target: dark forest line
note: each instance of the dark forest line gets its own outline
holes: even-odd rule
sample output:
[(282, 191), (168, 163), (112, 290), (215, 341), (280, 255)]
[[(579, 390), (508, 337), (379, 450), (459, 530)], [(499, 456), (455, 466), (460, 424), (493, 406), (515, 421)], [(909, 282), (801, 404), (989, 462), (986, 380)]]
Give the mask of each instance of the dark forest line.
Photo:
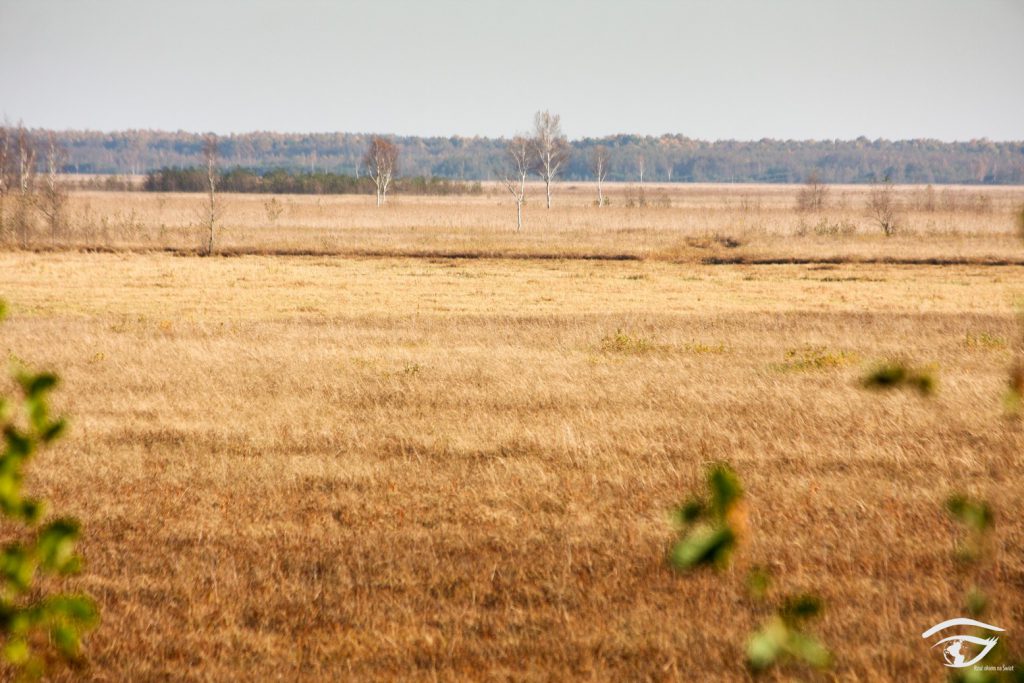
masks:
[[(329, 172), (287, 171), (281, 169), (259, 172), (238, 167), (220, 171), (216, 175), (216, 188), (222, 192), (279, 194), (373, 194), (375, 185), (370, 178)], [(142, 190), (156, 192), (205, 192), (209, 190), (207, 171), (201, 168), (163, 168), (146, 174)], [(396, 194), (425, 195), (469, 195), (482, 193), (481, 183), (477, 181), (465, 181), (436, 177), (413, 176), (395, 179), (392, 192)]]
[[(608, 148), (610, 157), (609, 180), (636, 181), (643, 167), (644, 180), (684, 182), (748, 182), (801, 183), (813, 174), (828, 183), (871, 183), (887, 178), (899, 183), (1024, 184), (1024, 142), (905, 140), (796, 141), (792, 140), (728, 141), (707, 142), (679, 135), (651, 136), (621, 135), (571, 141), (571, 156), (561, 176), (567, 180), (591, 179), (590, 159), (593, 149), (600, 144)], [(328, 173), (358, 178), (366, 174), (360, 162), (372, 135), (345, 133), (299, 134), (261, 132), (221, 136), (217, 141), (222, 168), (243, 167), (260, 173), (280, 169), (291, 172)], [(56, 138), (68, 153), (62, 170), (72, 173), (143, 174), (163, 168), (188, 168), (201, 165), (204, 135), (184, 132), (132, 131), (113, 132), (59, 131)], [(391, 136), (399, 148), (399, 174), (409, 177), (435, 177), (474, 181), (497, 179), (504, 163), (506, 140), (500, 138)], [(32, 132), (43, 137), (47, 130)]]

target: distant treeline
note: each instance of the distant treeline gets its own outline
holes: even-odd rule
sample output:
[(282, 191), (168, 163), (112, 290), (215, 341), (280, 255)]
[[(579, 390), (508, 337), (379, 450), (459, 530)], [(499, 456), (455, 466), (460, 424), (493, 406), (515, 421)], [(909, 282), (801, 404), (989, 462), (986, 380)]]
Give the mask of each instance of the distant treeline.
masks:
[[(1024, 184), (1024, 142), (993, 142), (986, 140), (950, 143), (933, 140), (890, 141), (869, 139), (812, 141), (776, 140), (707, 142), (678, 135), (650, 136), (620, 135), (571, 141), (571, 158), (560, 177), (566, 180), (591, 179), (590, 159), (594, 146), (605, 145), (610, 152), (610, 180), (637, 180), (642, 159), (645, 181), (802, 183), (813, 171), (825, 183), (867, 183), (887, 178), (898, 183)], [(261, 132), (220, 136), (218, 143), (222, 167), (240, 166), (259, 172), (275, 169), (360, 176), (366, 174), (360, 162), (372, 136), (346, 133), (298, 134)], [(159, 168), (185, 168), (202, 165), (202, 134), (135, 130), (119, 132), (65, 131), (57, 133), (58, 140), (67, 150), (66, 172), (140, 174)], [(496, 179), (505, 161), (505, 140), (496, 137), (391, 137), (398, 147), (401, 175), (472, 180)], [(33, 131), (43, 137), (47, 131)]]
[[(235, 168), (218, 173), (216, 188), (221, 192), (291, 194), (372, 194), (375, 190), (371, 178), (327, 172), (290, 172), (282, 169), (260, 172), (242, 168)], [(143, 190), (157, 192), (202, 192), (208, 190), (207, 170), (200, 168), (163, 168), (147, 174), (143, 186)], [(425, 195), (458, 195), (483, 193), (479, 182), (466, 182), (444, 178), (419, 176), (399, 178), (395, 181), (393, 192), (400, 194)]]

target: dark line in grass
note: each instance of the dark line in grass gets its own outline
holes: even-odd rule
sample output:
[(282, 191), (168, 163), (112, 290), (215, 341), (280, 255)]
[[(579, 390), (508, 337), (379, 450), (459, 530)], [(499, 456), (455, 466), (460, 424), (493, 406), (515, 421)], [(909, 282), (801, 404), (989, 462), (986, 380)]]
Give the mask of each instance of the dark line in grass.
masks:
[(702, 265), (820, 265), (824, 264), (837, 265), (931, 265), (946, 266), (959, 265), (982, 266), (1024, 266), (1024, 259), (1003, 259), (964, 257), (932, 257), (922, 258), (872, 257), (865, 258), (851, 257), (833, 257), (811, 258), (789, 257), (768, 257), (764, 258), (737, 256), (727, 257), (708, 257), (701, 260)]

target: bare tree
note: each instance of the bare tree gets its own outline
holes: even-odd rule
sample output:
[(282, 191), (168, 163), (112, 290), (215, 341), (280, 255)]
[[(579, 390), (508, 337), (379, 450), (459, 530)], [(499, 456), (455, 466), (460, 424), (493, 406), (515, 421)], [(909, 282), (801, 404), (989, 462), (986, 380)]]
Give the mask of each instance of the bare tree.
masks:
[(828, 191), (827, 186), (821, 182), (817, 171), (811, 171), (806, 180), (804, 187), (799, 190), (797, 196), (797, 211), (821, 211), (824, 207)]
[[(35, 204), (35, 168), (36, 151), (34, 142), (28, 132), (20, 122), (16, 129), (5, 123), (0, 129), (0, 239), (7, 239), (10, 234), (21, 247), (28, 246), (34, 227), (33, 208)], [(8, 220), (7, 205), (13, 194), (13, 212)]]
[(597, 202), (598, 207), (602, 207), (606, 205), (606, 201), (604, 197), (602, 185), (608, 174), (609, 158), (609, 154), (607, 148), (602, 145), (598, 145), (593, 150), (591, 160), (592, 170), (596, 179), (598, 199)]
[(34, 191), (36, 149), (28, 132), (23, 125), (19, 124), (17, 134), (18, 180), (21, 195), (31, 195)]
[(39, 208), (50, 227), (50, 234), (51, 242), (56, 243), (59, 237), (64, 237), (66, 224), (64, 213), (64, 209), (67, 199), (67, 193), (60, 184), (58, 177), (58, 172), (62, 163), (66, 157), (66, 151), (57, 143), (55, 134), (51, 131), (48, 135), (48, 141), (46, 159), (46, 183), (42, 190)]
[(525, 197), (526, 180), (532, 167), (532, 148), (529, 140), (523, 136), (516, 136), (508, 143), (507, 150), (511, 169), (504, 174), (504, 184), (515, 200), (517, 212), (517, 232), (522, 229), (522, 209)]
[(554, 115), (547, 111), (535, 113), (534, 128), (534, 136), (532, 140), (533, 151), (536, 171), (545, 184), (546, 196), (546, 205), (549, 210), (552, 204), (552, 184), (561, 168), (569, 158), (569, 147), (560, 125), (560, 115)]
[(378, 208), (386, 202), (386, 194), (393, 177), (397, 173), (398, 159), (398, 148), (390, 141), (381, 137), (374, 137), (371, 141), (370, 145), (365, 154), (362, 162), (376, 187), (376, 200)]
[(878, 224), (886, 236), (892, 236), (898, 229), (899, 210), (892, 182), (887, 176), (883, 184), (873, 186), (870, 192), (867, 207), (869, 216)]
[(203, 146), (203, 153), (207, 172), (208, 194), (208, 201), (204, 218), (206, 223), (208, 232), (205, 248), (205, 252), (208, 256), (213, 253), (215, 242), (215, 227), (219, 212), (219, 207), (216, 196), (217, 168), (218, 144), (216, 135), (211, 134), (206, 137)]
[(11, 135), (6, 120), (0, 128), (0, 242), (4, 239), (6, 228), (5, 213), (6, 199), (13, 185), (13, 175), (11, 165)]

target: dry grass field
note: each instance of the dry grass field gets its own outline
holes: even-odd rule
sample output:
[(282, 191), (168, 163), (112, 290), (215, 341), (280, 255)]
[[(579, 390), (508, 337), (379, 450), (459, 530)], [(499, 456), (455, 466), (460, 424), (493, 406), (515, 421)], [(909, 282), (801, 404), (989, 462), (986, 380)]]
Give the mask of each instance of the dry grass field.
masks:
[[(523, 233), (515, 233), (514, 208), (507, 190), (490, 183), (482, 196), (431, 197), (395, 196), (384, 209), (376, 209), (372, 196), (311, 196), (223, 195), (218, 242), (220, 250), (231, 253), (455, 256), (637, 258), (677, 261), (699, 261), (717, 257), (733, 259), (1001, 259), (1012, 253), (1021, 258), (1015, 236), (1015, 213), (1024, 202), (1024, 187), (896, 187), (899, 221), (898, 234), (886, 238), (865, 211), (871, 189), (864, 186), (833, 186), (823, 212), (796, 212), (797, 187), (770, 185), (646, 185), (647, 207), (628, 206), (630, 194), (638, 202), (638, 187), (609, 184), (610, 207), (593, 207), (596, 194), (591, 184), (579, 183), (560, 186), (552, 211), (543, 208), (542, 188), (529, 189)], [(40, 248), (73, 246), (123, 249), (196, 251), (203, 239), (203, 195), (130, 192), (76, 192), (66, 210), (71, 235), (53, 246), (43, 232), (34, 245)]]
[[(550, 215), (532, 201), (524, 233), (512, 232), (513, 208), (502, 194), (438, 199), (406, 197), (378, 212), (367, 197), (280, 197), (283, 213), (271, 222), (262, 195), (228, 197), (222, 249), (244, 255), (207, 258), (184, 254), (196, 244), (198, 196), (77, 192), (71, 202), (79, 245), (111, 250), (0, 251), (0, 293), (12, 310), (0, 331), (7, 356), (61, 373), (58, 409), (70, 418), (70, 434), (32, 466), (31, 487), (83, 522), (84, 572), (73, 584), (98, 599), (103, 623), (87, 640), (88, 667), (66, 677), (121, 680), (745, 680), (743, 641), (767, 614), (746, 596), (743, 573), (755, 561), (773, 568), (781, 590), (818, 592), (827, 610), (812, 629), (837, 653), (832, 672), (781, 669), (766, 679), (935, 681), (948, 671), (919, 634), (933, 624), (960, 614), (969, 583), (953, 561), (956, 530), (942, 506), (954, 490), (985, 497), (998, 511), (991, 556), (981, 579), (992, 600), (988, 616), (1018, 653), (1024, 645), (1023, 421), (1006, 417), (1001, 400), (1021, 332), (1014, 314), (1024, 290), (1024, 249), (1014, 233), (1013, 212), (1024, 200), (1022, 188), (955, 188), (948, 208), (914, 208), (923, 188), (902, 188), (903, 230), (885, 239), (863, 214), (864, 188), (835, 188), (823, 214), (795, 212), (793, 187), (683, 187), (666, 192), (669, 205), (627, 209), (619, 187), (609, 209), (590, 207), (589, 187), (566, 188)], [(666, 565), (673, 507), (701, 486), (707, 463), (731, 462), (747, 486), (751, 533), (726, 575), (681, 575)], [(877, 362), (891, 357), (934, 368), (940, 383), (935, 397), (866, 391), (859, 380)]]

